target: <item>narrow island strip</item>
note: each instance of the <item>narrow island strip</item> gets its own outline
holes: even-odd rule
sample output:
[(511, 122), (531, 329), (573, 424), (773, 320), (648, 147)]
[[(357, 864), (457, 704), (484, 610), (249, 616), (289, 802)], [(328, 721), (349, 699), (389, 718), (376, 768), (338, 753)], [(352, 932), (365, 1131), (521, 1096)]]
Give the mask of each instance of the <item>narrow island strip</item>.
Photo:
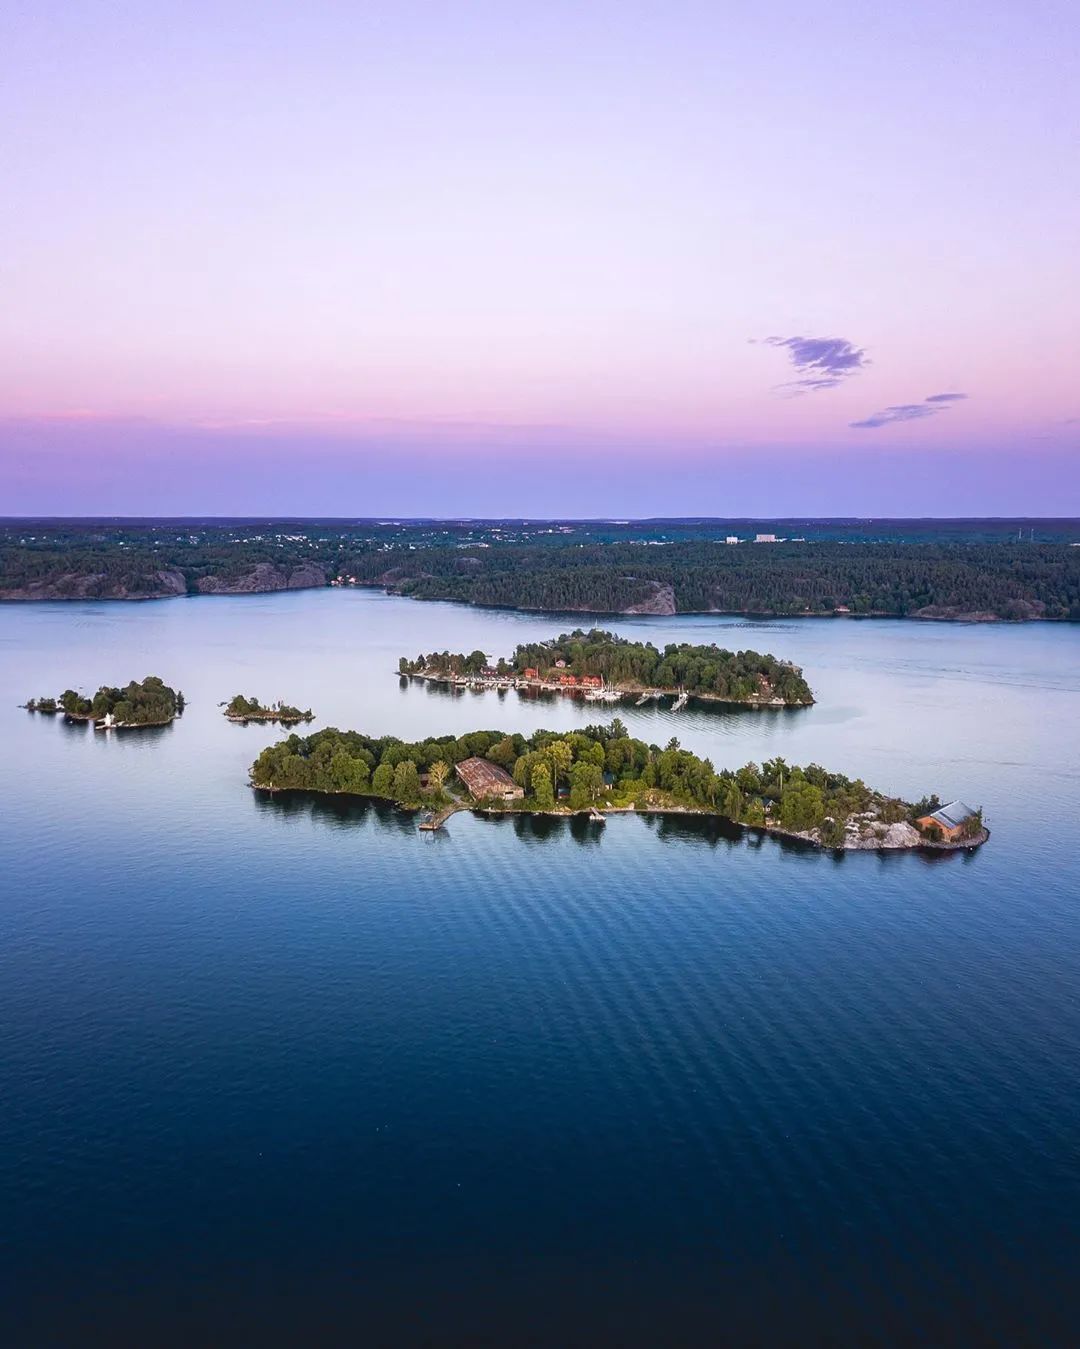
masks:
[(265, 707), (257, 698), (236, 694), (225, 707), (224, 716), (231, 721), (241, 723), (256, 721), (278, 723), (289, 725), (313, 721), (314, 715), (310, 708), (304, 711), (280, 701)]
[(484, 652), (420, 654), (414, 661), (402, 656), (397, 672), (402, 676), (475, 687), (515, 687), (581, 695), (588, 701), (614, 703), (633, 696), (639, 705), (672, 694), (679, 708), (692, 698), (750, 707), (805, 707), (815, 700), (800, 668), (775, 656), (750, 650), (736, 652), (711, 645), (669, 644), (661, 650), (651, 643), (635, 642), (605, 630), (577, 630), (545, 642), (520, 644), (509, 661), (502, 657), (492, 666)]
[(538, 731), (530, 737), (488, 730), (411, 742), (330, 728), (304, 737), (294, 733), (263, 750), (250, 769), (250, 782), (258, 791), (342, 794), (380, 798), (412, 810), (427, 806), (430, 813), (420, 828), (438, 828), (455, 810), (563, 815), (585, 812), (602, 822), (610, 812), (708, 814), (754, 829), (792, 837), (819, 848), (853, 850), (972, 849), (988, 839), (981, 812), (955, 802), (945, 806), (934, 796), (912, 804), (815, 765), (793, 767), (780, 758), (734, 770), (720, 769), (671, 740), (664, 749), (630, 737), (618, 717), (607, 725), (591, 726), (580, 732)]
[(167, 725), (183, 712), (185, 705), (184, 694), (168, 686), (158, 676), (148, 676), (140, 682), (133, 680), (124, 687), (101, 686), (91, 699), (69, 688), (57, 698), (50, 697), (30, 698), (24, 706), (28, 711), (49, 715), (62, 715), (69, 721), (91, 722), (100, 730), (145, 728)]

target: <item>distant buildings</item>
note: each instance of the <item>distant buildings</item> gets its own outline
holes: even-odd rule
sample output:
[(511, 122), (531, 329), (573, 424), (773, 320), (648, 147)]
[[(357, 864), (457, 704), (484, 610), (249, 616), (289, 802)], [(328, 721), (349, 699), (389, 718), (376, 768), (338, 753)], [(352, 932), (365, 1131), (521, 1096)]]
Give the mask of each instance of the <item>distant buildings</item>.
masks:
[(778, 542), (777, 536), (773, 533), (757, 533), (753, 542), (758, 543), (773, 543)]
[(471, 757), (456, 764), (456, 773), (475, 800), (492, 799), (507, 801), (524, 798), (524, 791), (503, 768), (484, 758)]
[(739, 540), (738, 536), (730, 535), (725, 538), (725, 543), (729, 545), (733, 545), (738, 544), (740, 540)]

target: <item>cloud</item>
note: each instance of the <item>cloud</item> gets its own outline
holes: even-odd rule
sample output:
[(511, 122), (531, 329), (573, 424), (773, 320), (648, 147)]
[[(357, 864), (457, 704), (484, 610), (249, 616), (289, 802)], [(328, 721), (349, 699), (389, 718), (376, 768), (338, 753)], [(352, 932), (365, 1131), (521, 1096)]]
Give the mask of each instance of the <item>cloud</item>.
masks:
[(968, 395), (961, 393), (946, 393), (929, 396), (920, 403), (891, 406), (864, 419), (849, 423), (850, 427), (856, 429), (874, 429), (897, 423), (925, 419), (948, 409), (954, 402), (966, 399)]
[(771, 336), (764, 339), (765, 344), (786, 350), (794, 367), (804, 377), (775, 387), (800, 392), (812, 392), (834, 387), (869, 364), (865, 351), (844, 338), (815, 338), (799, 336), (785, 337)]

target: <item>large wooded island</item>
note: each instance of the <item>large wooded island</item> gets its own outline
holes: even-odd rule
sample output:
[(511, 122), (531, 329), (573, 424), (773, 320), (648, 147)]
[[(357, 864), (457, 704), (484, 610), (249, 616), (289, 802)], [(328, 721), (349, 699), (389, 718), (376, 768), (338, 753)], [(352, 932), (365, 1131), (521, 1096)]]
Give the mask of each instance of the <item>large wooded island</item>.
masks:
[(640, 701), (664, 695), (685, 696), (726, 703), (760, 707), (802, 707), (815, 701), (801, 669), (772, 655), (749, 650), (735, 652), (714, 645), (668, 644), (661, 650), (651, 643), (631, 641), (606, 630), (576, 630), (545, 642), (520, 644), (509, 661), (501, 657), (493, 666), (482, 651), (467, 653), (432, 652), (412, 660), (402, 656), (398, 667), (400, 675), (464, 684), (488, 683), (548, 689), (606, 701), (636, 695)]
[(590, 726), (581, 732), (539, 731), (529, 737), (492, 730), (409, 743), (393, 737), (374, 738), (357, 732), (327, 729), (306, 737), (295, 734), (264, 749), (249, 770), (254, 788), (267, 792), (296, 791), (377, 797), (413, 809), (428, 805), (437, 817), (465, 807), (501, 813), (568, 814), (587, 811), (602, 819), (605, 812), (687, 813), (717, 816), (740, 825), (794, 837), (819, 848), (867, 850), (971, 848), (987, 840), (980, 811), (971, 811), (950, 838), (930, 818), (942, 805), (935, 796), (912, 804), (815, 765), (796, 767), (779, 758), (734, 770), (720, 769), (672, 741), (664, 748), (631, 738), (618, 718), (607, 725)]

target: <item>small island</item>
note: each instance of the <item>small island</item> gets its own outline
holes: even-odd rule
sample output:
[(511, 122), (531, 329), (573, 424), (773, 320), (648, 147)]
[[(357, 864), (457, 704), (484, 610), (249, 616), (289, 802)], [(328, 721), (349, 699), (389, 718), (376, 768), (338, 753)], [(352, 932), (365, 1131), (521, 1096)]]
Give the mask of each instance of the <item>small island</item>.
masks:
[(613, 702), (632, 696), (641, 704), (666, 695), (674, 696), (679, 707), (692, 698), (752, 707), (804, 707), (815, 701), (799, 666), (750, 650), (736, 652), (711, 645), (667, 644), (662, 651), (651, 643), (635, 642), (601, 629), (577, 630), (545, 642), (518, 645), (510, 662), (501, 657), (493, 667), (479, 649), (470, 654), (439, 652), (399, 660), (398, 673), (405, 676), (464, 685), (528, 688), (583, 695), (589, 701)]
[(56, 715), (62, 710), (56, 697), (29, 698), (23, 706), (27, 711), (50, 715)]
[(67, 720), (91, 722), (99, 729), (119, 729), (144, 728), (169, 724), (185, 710), (184, 694), (169, 687), (158, 676), (147, 676), (142, 682), (132, 681), (124, 688), (101, 686), (91, 699), (69, 688), (57, 698), (32, 698), (24, 705), (29, 711), (52, 715), (62, 713)]
[[(305, 737), (294, 734), (264, 749), (249, 770), (254, 788), (270, 793), (294, 791), (376, 797), (413, 810), (427, 805), (431, 813), (421, 828), (437, 828), (455, 810), (563, 815), (585, 812), (600, 822), (611, 812), (670, 813), (712, 815), (749, 828), (799, 839), (815, 848), (843, 850), (968, 849), (987, 841), (981, 813), (956, 802), (944, 808), (935, 796), (911, 804), (813, 764), (801, 769), (779, 758), (735, 770), (719, 769), (672, 740), (663, 748), (630, 737), (618, 717), (610, 723), (572, 732), (539, 731), (530, 737), (487, 730), (411, 743), (330, 728)], [(956, 823), (943, 829), (941, 817)]]
[(280, 701), (268, 706), (263, 706), (257, 698), (236, 694), (225, 707), (224, 714), (228, 720), (243, 723), (252, 721), (275, 722), (287, 725), (309, 722), (315, 718), (310, 708), (304, 711)]

